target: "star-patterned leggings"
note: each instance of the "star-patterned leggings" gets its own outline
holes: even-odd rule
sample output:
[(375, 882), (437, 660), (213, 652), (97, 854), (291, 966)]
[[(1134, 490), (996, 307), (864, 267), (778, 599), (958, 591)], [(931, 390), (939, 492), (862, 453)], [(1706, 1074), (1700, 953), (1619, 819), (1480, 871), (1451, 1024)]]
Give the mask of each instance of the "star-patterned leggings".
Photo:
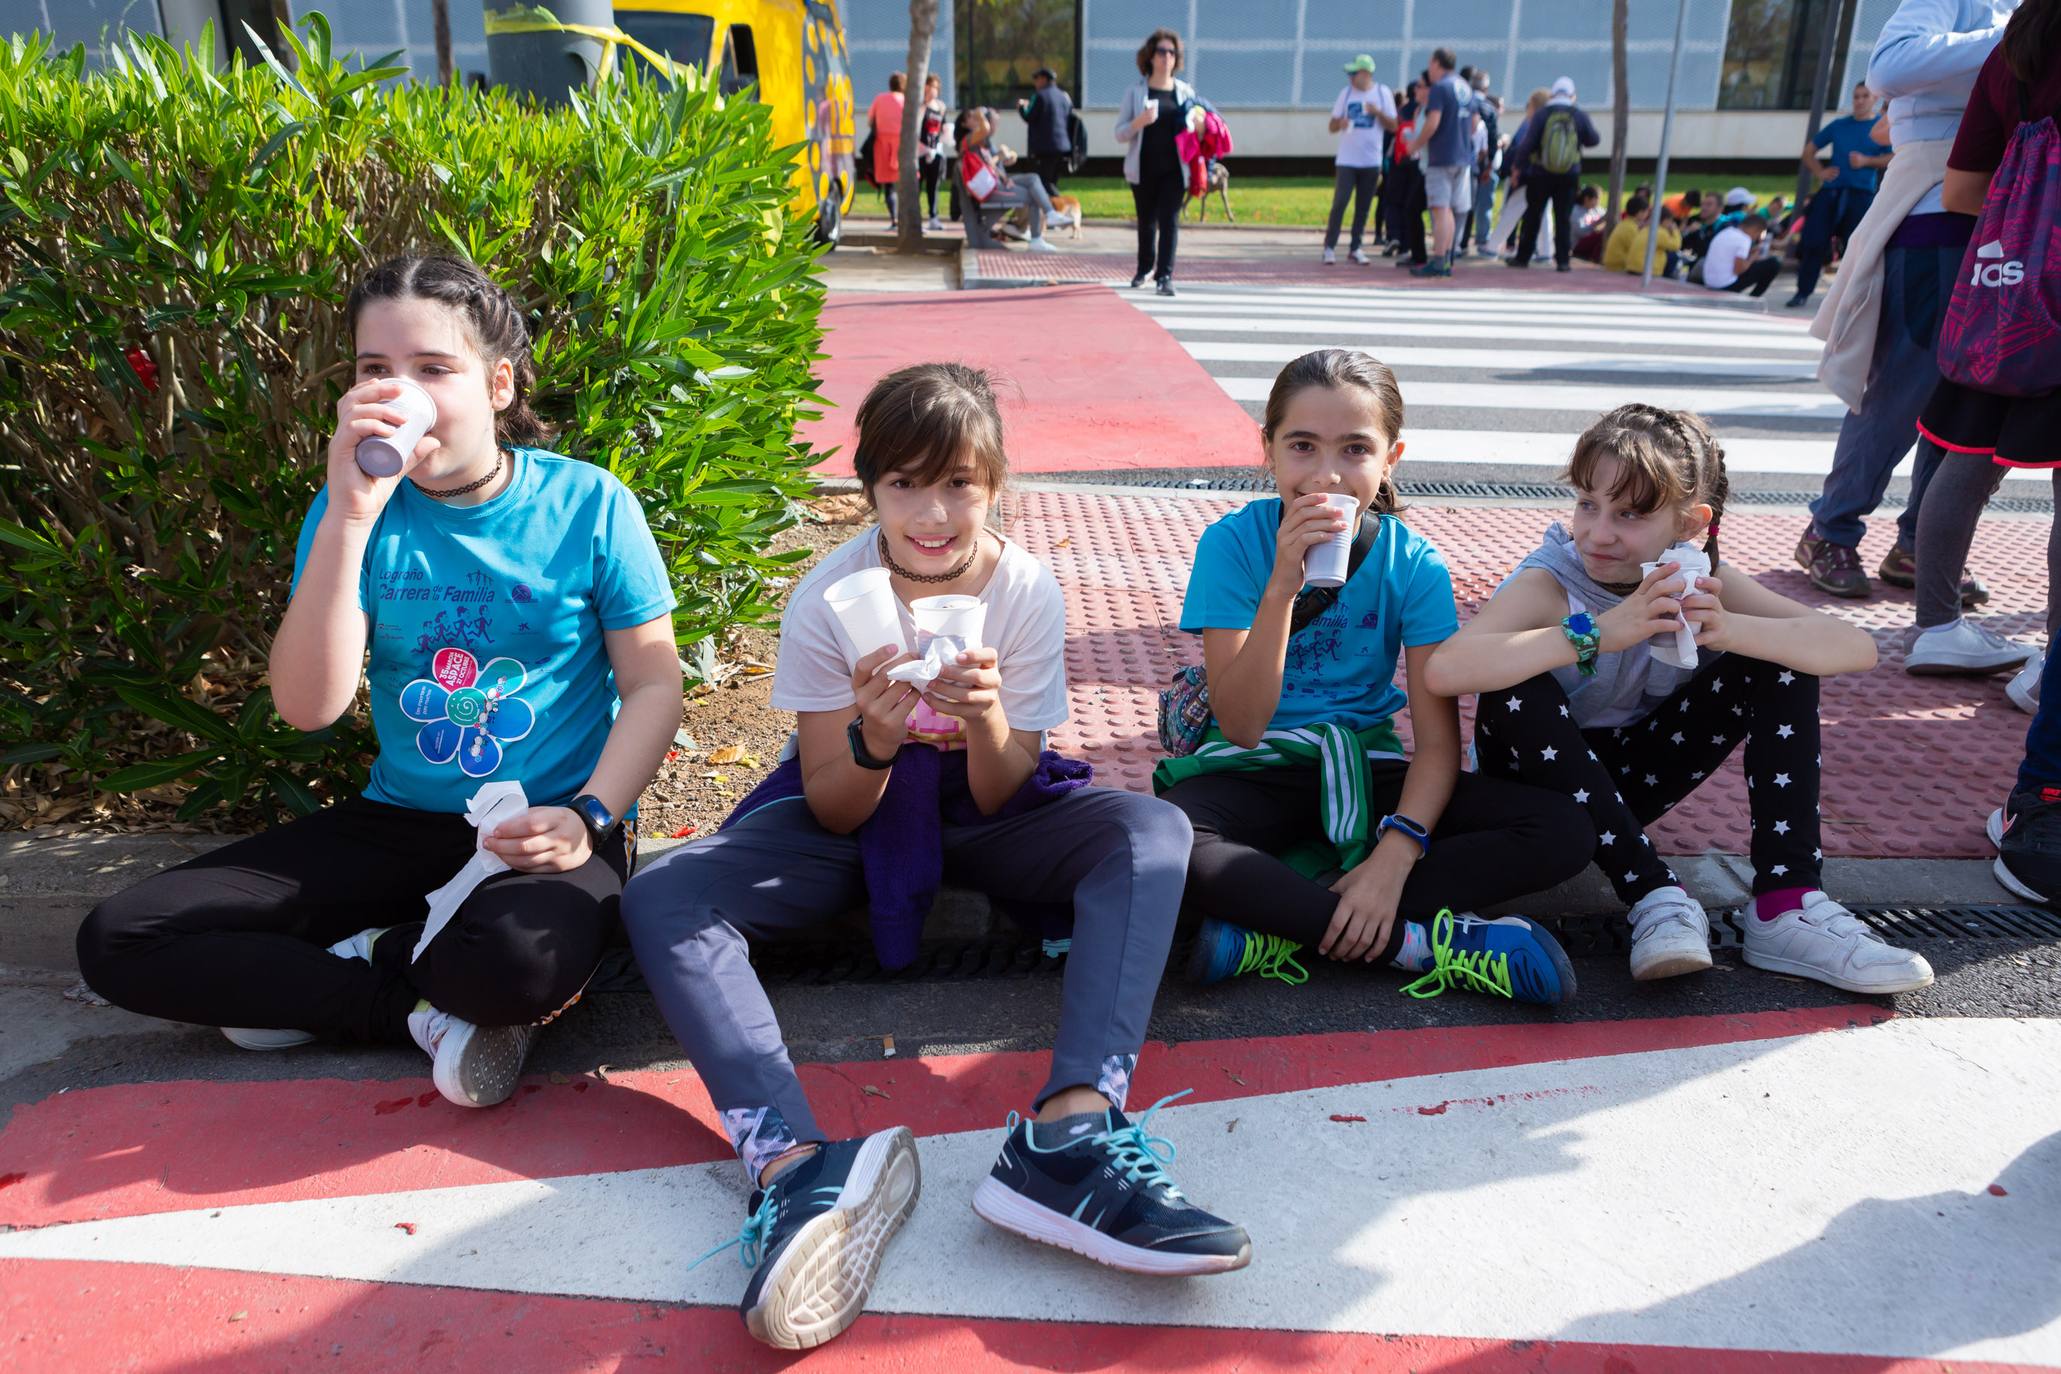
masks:
[(1816, 677), (1763, 661), (1727, 654), (1715, 657), (1647, 718), (1624, 726), (1580, 729), (1572, 718), (1568, 698), (1549, 673), (1479, 697), (1474, 736), (1482, 772), (1560, 791), (1585, 806), (1599, 835), (1595, 859), (1622, 900), (1630, 905), (1658, 887), (1679, 883), (1643, 831), (1715, 771), (1743, 738), (1752, 832), (1755, 894), (1790, 888), (1818, 888), (1822, 858), (1819, 810), (1820, 761), (1819, 683)]

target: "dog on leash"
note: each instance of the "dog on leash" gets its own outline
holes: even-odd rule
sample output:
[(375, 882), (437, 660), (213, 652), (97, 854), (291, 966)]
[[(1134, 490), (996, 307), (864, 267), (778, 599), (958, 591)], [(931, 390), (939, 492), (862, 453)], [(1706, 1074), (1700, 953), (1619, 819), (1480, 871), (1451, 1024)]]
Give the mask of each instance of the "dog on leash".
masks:
[(1228, 202), (1228, 191), (1230, 176), (1228, 168), (1222, 161), (1212, 160), (1208, 165), (1206, 189), (1201, 197), (1188, 196), (1184, 198), (1183, 207), (1184, 214), (1188, 204), (1198, 202), (1198, 221), (1206, 221), (1208, 199), (1213, 194), (1219, 199), (1226, 220), (1235, 224), (1235, 216)]
[[(1069, 238), (1075, 242), (1081, 239), (1082, 208), (1079, 198), (1061, 193), (1050, 195), (1053, 207), (1048, 228), (1056, 228), (1063, 224), (1067, 228)], [(1010, 210), (997, 225), (997, 231), (1008, 237), (1022, 238), (1027, 236), (1028, 212), (1023, 206)]]

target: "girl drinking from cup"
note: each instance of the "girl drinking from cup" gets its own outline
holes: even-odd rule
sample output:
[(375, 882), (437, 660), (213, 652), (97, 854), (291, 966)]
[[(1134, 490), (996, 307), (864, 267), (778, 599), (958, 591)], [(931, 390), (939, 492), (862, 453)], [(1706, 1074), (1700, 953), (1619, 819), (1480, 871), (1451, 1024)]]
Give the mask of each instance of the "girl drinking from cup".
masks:
[(860, 1316), (885, 1244), (914, 1206), (920, 1181), (914, 1139), (905, 1127), (833, 1142), (815, 1120), (747, 951), (748, 942), (805, 937), (866, 902), (876, 950), (889, 969), (908, 963), (940, 880), (1074, 915), (1051, 1072), (1022, 1121), (1012, 1112), (996, 1166), (972, 1197), (975, 1210), (995, 1225), (1135, 1273), (1191, 1276), (1243, 1267), (1251, 1252), (1245, 1232), (1188, 1202), (1161, 1167), (1172, 1149), (1123, 1112), (1179, 908), (1191, 835), (1182, 813), (1148, 796), (1084, 786), (1087, 769), (1043, 750), (1043, 734), (1067, 719), (1064, 603), (1053, 575), (988, 521), (1007, 474), (1002, 427), (988, 375), (958, 364), (920, 364), (883, 377), (859, 407), (853, 466), (879, 522), (832, 553), (797, 586), (785, 615), (771, 704), (797, 713), (796, 751), (709, 837), (683, 846), (640, 873), (625, 894), (624, 916), (647, 981), (708, 1090), (755, 1190), (738, 1246), (751, 1274), (739, 1310), (752, 1335), (779, 1348), (817, 1346)]
[[(1423, 671), (1434, 649), (1457, 628), (1451, 580), (1439, 551), (1400, 520), (1392, 473), (1402, 454), (1403, 401), (1391, 369), (1362, 352), (1326, 348), (1291, 361), (1273, 384), (1262, 426), (1263, 459), (1281, 493), (1227, 514), (1202, 535), (1187, 591), (1180, 628), (1202, 636), (1211, 724), (1193, 753), (1161, 761), (1153, 781), (1163, 797), (1187, 814), (1196, 832), (1187, 894), (1203, 918), (1189, 969), (1203, 983), (1251, 971), (1298, 983), (1308, 975), (1294, 955), (1305, 946), (1334, 961), (1390, 965), (1421, 975), (1411, 990), (1428, 997), (1451, 985), (1536, 1003), (1563, 1003), (1575, 994), (1574, 972), (1552, 934), (1521, 916), (1482, 920), (1475, 909), (1549, 887), (1578, 871), (1594, 837), (1578, 806), (1543, 790), (1462, 772), (1457, 702), (1430, 689)], [(1415, 753), (1406, 758), (1392, 718), (1408, 703)], [(1393, 683), (1399, 655), (1408, 666), (1408, 696)], [(1359, 544), (1336, 568), (1338, 541)]]
[[(1921, 955), (1891, 947), (1821, 889), (1819, 679), (1830, 674), (1868, 671), (1876, 661), (1875, 643), (1864, 630), (1780, 596), (1719, 559), (1717, 534), (1729, 486), (1721, 449), (1701, 417), (1632, 403), (1604, 415), (1578, 440), (1565, 477), (1577, 492), (1571, 527), (1556, 523), (1473, 619), (1431, 657), (1429, 682), (1443, 693), (1479, 692), (1475, 742), (1482, 771), (1552, 789), (1585, 808), (1596, 832), (1590, 853), (1629, 910), (1633, 978), (1657, 979), (1710, 968), (1708, 916), (1657, 853), (1644, 829), (1711, 776), (1742, 741), (1751, 817), (1754, 900), (1744, 924), (1746, 963), (1864, 993), (1905, 992), (1930, 984), (1933, 972)], [(1684, 565), (1708, 561), (1708, 572), (1685, 577)]]
[[(91, 987), (121, 1007), (168, 1019), (218, 1026), (244, 1049), (282, 1049), (322, 1039), (419, 1045), (430, 1057), (436, 1089), (459, 1106), (491, 1106), (512, 1094), (535, 1028), (575, 1000), (598, 962), (630, 863), (624, 817), (654, 773), (679, 724), (681, 689), (667, 572), (635, 497), (604, 469), (552, 453), (528, 399), (535, 380), (527, 326), (516, 303), (472, 262), (411, 256), (384, 262), (354, 288), (346, 308), (357, 382), (340, 398), (325, 480), (302, 526), (288, 607), (272, 646), (270, 683), (279, 715), (307, 731), (331, 725), (368, 681), (378, 752), (366, 793), (158, 874), (98, 905), (78, 933), (79, 963)], [(424, 945), (426, 900), (474, 863), (481, 848), (498, 861)], [(529, 805), (512, 802), (477, 832), (467, 810), (484, 785), (518, 782)], [(381, 451), (416, 432), (396, 471)]]

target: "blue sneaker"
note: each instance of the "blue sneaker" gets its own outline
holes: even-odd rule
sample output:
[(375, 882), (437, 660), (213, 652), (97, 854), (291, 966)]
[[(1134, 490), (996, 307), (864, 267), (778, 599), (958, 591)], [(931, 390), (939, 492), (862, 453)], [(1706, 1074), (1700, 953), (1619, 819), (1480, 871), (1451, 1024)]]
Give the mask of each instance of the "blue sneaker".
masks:
[(1441, 911), (1433, 921), (1430, 940), (1435, 966), (1404, 989), (1411, 997), (1434, 998), (1451, 986), (1546, 1005), (1559, 1005), (1574, 998), (1577, 980), (1564, 950), (1550, 933), (1530, 919), (1513, 915), (1491, 920), (1465, 913), (1457, 918), (1449, 911)]
[(828, 1143), (753, 1194), (748, 1219), (738, 1236), (703, 1255), (696, 1264), (736, 1245), (743, 1264), (754, 1270), (738, 1310), (751, 1336), (770, 1346), (793, 1351), (818, 1346), (840, 1334), (863, 1313), (885, 1246), (913, 1209), (920, 1191), (920, 1170), (913, 1135), (903, 1126), (865, 1137)]
[(1263, 934), (1213, 918), (1205, 918), (1192, 945), (1186, 973), (1191, 981), (1199, 985), (1206, 985), (1251, 972), (1292, 985), (1308, 981), (1308, 971), (1293, 957), (1303, 946), (1283, 937)]
[(1142, 1274), (1181, 1276), (1220, 1273), (1245, 1267), (1251, 1258), (1251, 1241), (1244, 1230), (1194, 1206), (1161, 1167), (1175, 1158), (1173, 1144), (1144, 1130), (1154, 1113), (1183, 1093), (1156, 1102), (1134, 1125), (1112, 1107), (1098, 1127), (1090, 1116), (1060, 1148), (1041, 1148), (1035, 1141), (1033, 1123), (1011, 1113), (999, 1161), (976, 1191), (972, 1207), (985, 1220), (1029, 1239), (1068, 1249), (1111, 1267)]

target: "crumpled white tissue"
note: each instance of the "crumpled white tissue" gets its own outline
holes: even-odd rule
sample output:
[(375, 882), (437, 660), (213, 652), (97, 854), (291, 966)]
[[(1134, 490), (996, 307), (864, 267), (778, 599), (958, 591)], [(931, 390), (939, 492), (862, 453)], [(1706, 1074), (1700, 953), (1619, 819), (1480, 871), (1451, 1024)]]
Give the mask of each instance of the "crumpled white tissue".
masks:
[(510, 870), (510, 865), (483, 845), (486, 835), (497, 825), (521, 813), (530, 806), (520, 781), (502, 781), (483, 784), (467, 803), (466, 819), (476, 828), (476, 852), (450, 881), (427, 895), (428, 910), (423, 929), (410, 957), (417, 961), (470, 894), (489, 877)]
[[(1671, 636), (1663, 634), (1650, 640), (1652, 657), (1674, 667), (1693, 670), (1698, 666), (1698, 652), (1694, 626), (1684, 618), (1678, 630)], [(1704, 550), (1686, 543), (1679, 543), (1665, 550), (1649, 569), (1671, 562), (1680, 564), (1680, 577), (1686, 580), (1680, 595), (1685, 596), (1696, 593), (1695, 579), (1710, 576), (1713, 565)]]
[(915, 686), (920, 690), (928, 687), (967, 647), (957, 636), (937, 635), (930, 640), (922, 656), (904, 664), (886, 670), (885, 675), (892, 680)]

